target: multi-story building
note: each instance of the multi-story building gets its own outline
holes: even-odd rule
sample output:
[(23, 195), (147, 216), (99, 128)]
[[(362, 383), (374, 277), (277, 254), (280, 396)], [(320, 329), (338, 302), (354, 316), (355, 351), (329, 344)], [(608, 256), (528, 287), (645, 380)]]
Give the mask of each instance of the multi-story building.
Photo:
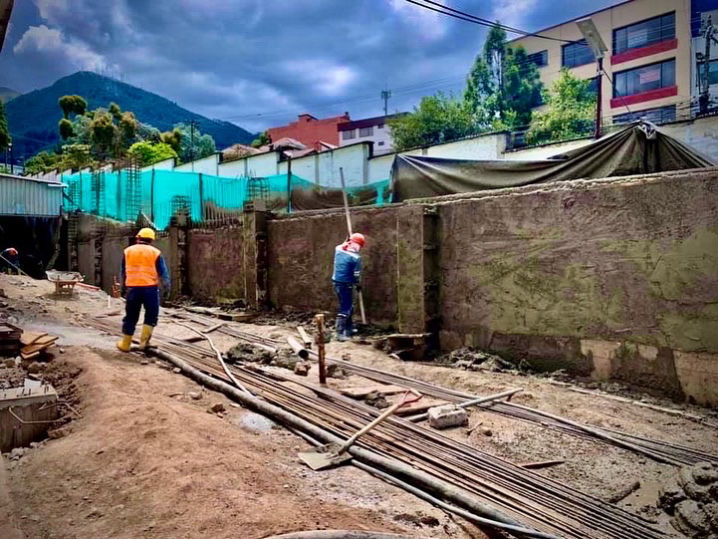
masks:
[(301, 114), (296, 122), (292, 122), (286, 125), (270, 128), (267, 131), (269, 136), (272, 141), (276, 141), (286, 137), (300, 142), (309, 148), (319, 151), (339, 146), (340, 141), (337, 129), (339, 125), (351, 121), (348, 112), (340, 116), (318, 119), (309, 114)]
[[(707, 27), (712, 26), (712, 33), (715, 39), (718, 39), (718, 0), (692, 0), (691, 19), (691, 32), (693, 49), (691, 78), (693, 85), (694, 102), (699, 103), (699, 98), (702, 90), (707, 89), (708, 101), (707, 106), (714, 110), (718, 105), (718, 43), (710, 38), (707, 43), (705, 38)], [(708, 69), (707, 78), (705, 71), (705, 63), (696, 59), (697, 54), (704, 56), (700, 60), (707, 59)]]
[(338, 128), (341, 147), (359, 142), (373, 142), (373, 151), (374, 155), (379, 155), (393, 152), (394, 148), (387, 120), (400, 115), (396, 114), (394, 115), (382, 116), (351, 121), (339, 124)]
[(691, 47), (692, 0), (629, 0), (605, 9), (591, 13), (536, 32), (539, 36), (528, 36), (511, 41), (512, 46), (522, 45), (539, 68), (541, 81), (547, 89), (559, 75), (562, 68), (567, 68), (576, 76), (584, 79), (595, 78), (597, 74), (597, 63), (575, 22), (581, 19), (591, 17), (608, 50), (603, 61), (603, 69), (608, 76), (601, 77), (603, 123), (622, 123), (645, 117), (657, 123), (663, 123), (675, 120), (679, 111), (690, 105), (693, 82), (691, 75), (694, 61)]

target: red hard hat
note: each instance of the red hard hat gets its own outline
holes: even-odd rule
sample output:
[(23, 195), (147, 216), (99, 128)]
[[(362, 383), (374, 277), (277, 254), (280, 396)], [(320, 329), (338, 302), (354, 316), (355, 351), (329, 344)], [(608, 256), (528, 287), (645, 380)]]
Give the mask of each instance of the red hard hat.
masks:
[(362, 247), (364, 247), (366, 243), (366, 241), (364, 235), (360, 233), (352, 233), (350, 237), (350, 241), (356, 243)]
[(17, 255), (17, 250), (14, 248), (9, 248), (8, 250), (9, 254), (14, 256)]

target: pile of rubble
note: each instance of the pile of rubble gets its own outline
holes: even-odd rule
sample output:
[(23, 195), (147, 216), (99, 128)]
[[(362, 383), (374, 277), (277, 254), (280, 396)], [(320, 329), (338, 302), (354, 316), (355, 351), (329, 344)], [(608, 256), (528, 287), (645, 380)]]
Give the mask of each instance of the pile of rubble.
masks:
[(687, 537), (698, 538), (711, 538), (718, 537), (718, 465), (710, 463), (699, 463), (692, 466), (682, 468), (674, 478), (660, 490), (658, 506), (672, 516), (671, 523), (676, 529)]
[(440, 363), (449, 365), (455, 368), (467, 370), (471, 370), (493, 372), (516, 371), (517, 366), (497, 355), (482, 351), (474, 348), (465, 347), (453, 351), (440, 358)]

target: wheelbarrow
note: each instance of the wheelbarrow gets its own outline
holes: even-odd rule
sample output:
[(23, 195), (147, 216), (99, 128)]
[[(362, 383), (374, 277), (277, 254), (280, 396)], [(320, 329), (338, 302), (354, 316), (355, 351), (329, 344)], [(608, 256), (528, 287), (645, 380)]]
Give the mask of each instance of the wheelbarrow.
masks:
[[(350, 461), (352, 457), (347, 451), (359, 438), (371, 430), (386, 419), (401, 407), (417, 401), (423, 396), (411, 388), (403, 394), (402, 399), (388, 408), (379, 416), (352, 436), (345, 443), (330, 443), (318, 447), (316, 451), (299, 453), (299, 458), (312, 469), (316, 471), (327, 469), (341, 465)], [(411, 393), (412, 397), (408, 397)]]

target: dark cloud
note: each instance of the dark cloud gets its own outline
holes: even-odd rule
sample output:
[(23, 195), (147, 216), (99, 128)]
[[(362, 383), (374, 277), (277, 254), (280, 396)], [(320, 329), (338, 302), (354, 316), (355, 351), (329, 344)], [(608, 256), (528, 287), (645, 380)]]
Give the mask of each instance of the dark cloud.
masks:
[[(439, 90), (457, 93), (486, 32), (480, 27), (423, 10), (401, 0), (134, 0), (28, 0), (17, 2), (0, 62), (0, 84), (23, 92), (50, 84), (58, 78), (83, 68), (104, 73), (170, 98), (185, 107), (211, 117), (230, 120), (254, 131), (292, 119), (300, 112), (331, 116), (348, 110), (354, 118), (381, 113), (380, 90), (386, 86), (393, 90), (390, 109), (409, 110), (421, 96)], [(612, 0), (555, 0), (549, 3), (536, 0), (455, 0), (446, 3), (477, 15), (534, 30), (570, 17), (612, 4)]]

